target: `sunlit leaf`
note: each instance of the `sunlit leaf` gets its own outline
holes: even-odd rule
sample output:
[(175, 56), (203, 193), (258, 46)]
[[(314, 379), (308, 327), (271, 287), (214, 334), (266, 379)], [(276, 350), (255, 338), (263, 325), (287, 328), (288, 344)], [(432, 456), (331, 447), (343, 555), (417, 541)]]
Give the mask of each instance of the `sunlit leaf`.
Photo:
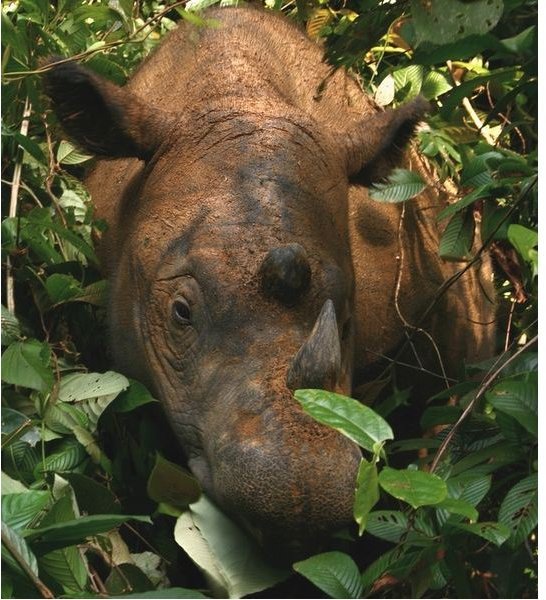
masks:
[(440, 504), (447, 496), (447, 487), (444, 481), (439, 477), (433, 474), (427, 472), (414, 470), (396, 470), (386, 466), (379, 475), (379, 483), (384, 490), (393, 496), (408, 503), (415, 508), (422, 506)]
[(377, 465), (373, 460), (369, 462), (362, 458), (359, 468), (357, 479), (357, 485), (353, 510), (354, 517), (359, 526), (359, 536), (363, 533), (366, 528), (367, 519), (370, 511), (379, 500), (379, 491)]
[(403, 202), (415, 197), (425, 189), (427, 185), (418, 173), (403, 169), (395, 169), (388, 179), (386, 183), (375, 183), (369, 190), (369, 194), (371, 199), (381, 202), (396, 203)]
[(392, 430), (386, 421), (370, 408), (351, 398), (338, 394), (321, 390), (296, 390), (295, 397), (307, 413), (323, 424), (328, 425), (339, 431), (370, 452), (374, 452), (374, 444), (394, 438)]

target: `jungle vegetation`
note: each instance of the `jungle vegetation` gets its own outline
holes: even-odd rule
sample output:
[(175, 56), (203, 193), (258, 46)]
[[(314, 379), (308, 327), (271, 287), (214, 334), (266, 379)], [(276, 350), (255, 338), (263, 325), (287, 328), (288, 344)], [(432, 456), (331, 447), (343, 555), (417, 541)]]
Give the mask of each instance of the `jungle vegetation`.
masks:
[[(419, 421), (426, 438), (394, 438), (389, 423), (400, 407), (412, 401), (413, 389), (399, 389), (391, 378), (383, 381), (384, 398), (370, 408), (327, 392), (300, 391), (295, 395), (310, 415), (337, 426), (364, 448), (355, 501), (355, 526), (333, 539), (330, 549), (280, 570), (267, 562), (248, 539), (204, 497), (191, 475), (176, 463), (178, 455), (156, 400), (143, 385), (111, 370), (106, 342), (105, 310), (107, 286), (100, 273), (92, 240), (106, 225), (97, 219), (81, 178), (92, 159), (65, 139), (41, 91), (42, 59), (54, 54), (73, 58), (121, 85), (137, 65), (181, 19), (211, 27), (200, 11), (218, 0), (2, 0), (2, 598), (59, 597), (198, 598), (215, 596), (371, 598), (376, 597), (532, 598), (537, 596), (537, 402), (537, 292), (538, 288), (537, 215), (537, 0), (264, 0), (267, 10), (281, 11), (304, 26), (311, 38), (321, 40), (332, 67), (351, 69), (380, 106), (396, 106), (422, 93), (435, 108), (415, 140), (454, 199), (440, 216), (446, 227), (438, 251), (446, 260), (475, 261), (488, 252), (494, 261), (500, 311), (497, 354), (484, 363), (460, 365), (460, 378), (425, 404)], [(376, 201), (409, 202), (425, 185), (414, 172), (399, 170), (372, 191)], [(478, 225), (483, 243), (476, 251), (473, 233)], [(340, 426), (340, 413), (351, 416)]]

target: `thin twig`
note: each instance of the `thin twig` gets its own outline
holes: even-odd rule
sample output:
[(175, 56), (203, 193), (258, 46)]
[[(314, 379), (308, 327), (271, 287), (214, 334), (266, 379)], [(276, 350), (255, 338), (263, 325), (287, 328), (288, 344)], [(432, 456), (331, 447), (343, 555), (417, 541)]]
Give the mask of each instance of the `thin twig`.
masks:
[[(404, 250), (402, 240), (402, 233), (406, 206), (404, 203), (400, 217), (398, 231), (398, 270), (395, 291), (395, 307), (398, 315), (403, 324), (406, 328), (422, 334), (429, 340), (437, 356), (443, 379), (447, 388), (449, 388), (449, 383), (439, 348), (429, 332), (418, 326), (409, 323), (402, 314), (399, 304), (399, 296), (403, 274), (404, 262)], [(410, 338), (408, 341), (411, 345), (420, 367), (423, 366), (420, 360), (414, 345)]]
[[(446, 292), (469, 270), (480, 260), (482, 255), (494, 238), (497, 232), (512, 215), (520, 204), (537, 183), (538, 176), (535, 176), (534, 181), (522, 192), (518, 198), (498, 223), (477, 251), (473, 258), (461, 269), (444, 281), (439, 287), (431, 301), (416, 324), (418, 326), (426, 320)], [(393, 358), (393, 362), (397, 362), (406, 350), (408, 342), (407, 339), (397, 351)], [(378, 378), (384, 378), (391, 367), (390, 364), (381, 374)], [(414, 329), (410, 337), (415, 333)]]
[(509, 315), (506, 331), (504, 350), (505, 351), (507, 351), (509, 346), (509, 342), (512, 323), (514, 313), (516, 304), (517, 303), (513, 300), (512, 299)]
[(4, 531), (2, 528), (1, 536), (1, 540), (8, 550), (9, 551), (36, 588), (40, 593), (43, 598), (50, 599), (54, 599), (55, 597), (51, 590), (44, 584), (34, 572), (30, 566), (14, 544), (12, 542), (8, 535), (5, 535)]
[(493, 382), (505, 368), (521, 354), (531, 346), (535, 344), (539, 336), (536, 335), (510, 357), (498, 368), (494, 372), (484, 379), (476, 395), (465, 409), (457, 421), (453, 426), (442, 442), (435, 456), (430, 469), (430, 473), (434, 472), (453, 437), (457, 429), (471, 412), (477, 402), (484, 394)]
[[(17, 151), (18, 155), (14, 170), (11, 188), (9, 211), (9, 217), (14, 218), (18, 213), (18, 198), (21, 179), (23, 158), (23, 149), (19, 146)], [(15, 314), (15, 302), (14, 279), (11, 267), (11, 260), (8, 254), (7, 261), (6, 297), (7, 308), (10, 313)], [(27, 136), (32, 106), (27, 95), (25, 102), (20, 132), (21, 136)]]
[[(472, 106), (468, 98), (464, 97), (462, 101), (462, 105), (473, 122), (478, 129), (478, 133), (492, 146), (496, 145), (496, 140), (489, 130), (485, 128), (483, 123)], [(454, 77), (452, 61), (447, 59), (446, 64), (454, 82), (455, 86), (461, 86), (461, 82)]]

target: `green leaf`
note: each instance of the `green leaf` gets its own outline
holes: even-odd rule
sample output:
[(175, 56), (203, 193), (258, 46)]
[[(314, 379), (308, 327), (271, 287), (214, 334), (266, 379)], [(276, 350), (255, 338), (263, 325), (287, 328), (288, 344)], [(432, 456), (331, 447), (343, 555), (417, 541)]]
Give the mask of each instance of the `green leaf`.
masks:
[(156, 453), (156, 461), (147, 483), (147, 492), (150, 498), (158, 503), (163, 502), (167, 503), (179, 509), (184, 509), (198, 500), (201, 494), (201, 488), (196, 478), (186, 470), (162, 457), (159, 453)]
[(145, 516), (125, 515), (93, 515), (89, 516), (82, 516), (77, 519), (54, 524), (46, 527), (34, 529), (27, 529), (24, 533), (26, 540), (31, 543), (34, 548), (42, 553), (83, 542), (87, 538), (110, 530), (129, 520), (135, 520), (147, 523), (151, 523), (150, 518)]
[(128, 389), (120, 393), (111, 406), (111, 410), (117, 413), (122, 413), (129, 412), (141, 406), (154, 402), (158, 402), (150, 393), (146, 387), (138, 381), (129, 378), (130, 383)]
[(468, 206), (471, 205), (478, 200), (489, 196), (490, 192), (490, 188), (489, 185), (484, 185), (474, 190), (454, 203), (449, 205), (438, 214), (437, 219), (438, 221), (442, 220), (459, 212)]
[(491, 161), (498, 161), (503, 159), (502, 153), (490, 151), (483, 154), (472, 157), (469, 161), (464, 164), (461, 174), (461, 185), (464, 187), (483, 187), (487, 186), (493, 182)]
[(369, 195), (371, 199), (381, 202), (396, 203), (403, 202), (415, 197), (424, 190), (427, 186), (418, 173), (403, 169), (395, 169), (389, 177), (386, 183), (377, 183), (369, 188)]
[(537, 525), (538, 519), (538, 475), (535, 473), (520, 481), (508, 492), (501, 504), (498, 517), (500, 522), (509, 528), (510, 534), (510, 545), (514, 548), (523, 542)]
[(75, 468), (82, 463), (86, 456), (85, 450), (77, 441), (72, 438), (65, 438), (54, 452), (46, 456), (45, 460), (39, 462), (36, 466), (35, 471), (40, 473), (47, 472), (61, 472), (68, 471)]
[(445, 74), (437, 71), (429, 71), (426, 75), (421, 88), (420, 92), (426, 99), (431, 100), (435, 99), (452, 89), (453, 85), (448, 80)]
[(176, 542), (180, 545), (200, 569), (205, 572), (212, 583), (216, 594), (220, 597), (239, 598), (268, 588), (285, 579), (290, 573), (286, 570), (274, 567), (264, 557), (256, 542), (252, 540), (206, 498), (203, 494), (198, 502), (190, 506), (189, 510), (180, 516), (176, 523), (174, 534)]
[(305, 560), (294, 563), (293, 568), (332, 598), (359, 598), (363, 588), (359, 569), (351, 557), (341, 552), (333, 551), (313, 556)]
[(402, 537), (408, 534), (410, 527), (407, 516), (403, 512), (386, 510), (376, 511), (370, 513), (368, 521), (367, 532), (381, 539), (394, 543), (398, 543)]
[(10, 494), (14, 494), (25, 493), (29, 491), (27, 487), (20, 482), (11, 478), (3, 471), (1, 473), (1, 483), (0, 487), (2, 495)]
[(395, 85), (397, 99), (406, 101), (416, 97), (419, 93), (423, 84), (424, 70), (423, 66), (416, 64), (411, 64), (411, 65), (397, 69), (392, 74)]
[(12, 343), (20, 339), (22, 335), (20, 324), (18, 320), (13, 314), (9, 312), (7, 308), (1, 305), (1, 334), (2, 338), (1, 343), (2, 346), (8, 346)]
[(80, 164), (89, 160), (94, 157), (91, 155), (87, 155), (79, 150), (71, 143), (65, 140), (62, 140), (59, 145), (57, 152), (57, 162), (70, 165)]
[(133, 591), (139, 593), (153, 591), (154, 587), (152, 583), (149, 579), (136, 565), (127, 563), (117, 565), (115, 569), (112, 569), (108, 577), (105, 582), (105, 586), (110, 596), (123, 594), (128, 591)]
[(339, 431), (364, 448), (375, 453), (374, 445), (394, 437), (392, 430), (386, 421), (370, 408), (351, 398), (336, 393), (319, 390), (308, 389), (306, 390), (296, 390), (295, 397), (302, 406), (304, 410), (319, 422), (330, 426)]
[(28, 490), (23, 493), (6, 494), (1, 496), (2, 520), (16, 532), (29, 526), (50, 503), (51, 498), (49, 492), (43, 491)]
[[(80, 550), (77, 546), (70, 546), (49, 552), (38, 558), (40, 572), (45, 572), (56, 582), (61, 585), (66, 594), (76, 593), (81, 595), (87, 582), (87, 565)], [(41, 527), (62, 523), (73, 520), (76, 516), (73, 504), (73, 498), (69, 488), (65, 488), (69, 493), (64, 493), (53, 506), (41, 523)]]
[(453, 406), (448, 405), (444, 406), (432, 406), (427, 408), (423, 413), (420, 420), (420, 426), (425, 432), (435, 426), (455, 423), (461, 415), (463, 411), (460, 406)]
[(59, 393), (59, 400), (65, 402), (80, 402), (106, 396), (117, 395), (129, 386), (129, 382), (126, 377), (116, 372), (109, 371), (104, 373), (75, 373), (67, 375), (61, 379)]
[(510, 536), (510, 532), (509, 528), (501, 523), (491, 522), (482, 522), (478, 523), (469, 524), (461, 523), (453, 523), (452, 526), (457, 529), (465, 531), (481, 537), (493, 543), (497, 546), (501, 546)]
[(447, 496), (447, 487), (445, 482), (439, 477), (433, 474), (422, 471), (412, 470), (396, 470), (386, 466), (379, 475), (379, 483), (385, 491), (398, 499), (406, 502), (415, 508), (427, 505), (434, 505), (443, 501)]
[(354, 517), (359, 526), (359, 536), (363, 533), (366, 528), (367, 517), (371, 510), (380, 499), (379, 490), (377, 466), (375, 460), (369, 462), (362, 458), (359, 468), (357, 479), (357, 485), (353, 510)]
[(77, 473), (63, 473), (62, 475), (70, 484), (73, 490), (80, 510), (88, 514), (119, 514), (121, 511), (121, 505), (114, 495), (110, 490), (93, 479), (85, 475)]
[(160, 600), (167, 599), (203, 599), (208, 597), (196, 590), (187, 589), (185, 588), (174, 587), (172, 588), (158, 589), (156, 590), (131, 594), (124, 594), (121, 596), (109, 596), (112, 598), (119, 598), (126, 599), (124, 598), (141, 599), (156, 599)]
[(45, 283), (45, 287), (52, 304), (55, 305), (61, 304), (68, 301), (81, 294), (82, 290), (79, 282), (73, 277), (69, 275), (59, 274), (55, 273), (47, 278)]
[(414, 26), (418, 44), (427, 41), (439, 44), (445, 44), (475, 34), (483, 34), (493, 29), (503, 14), (503, 0), (474, 0), (470, 2), (462, 0), (435, 0), (429, 3), (424, 3), (419, 0), (411, 0), (411, 7), (412, 22)]
[[(34, 554), (29, 547), (26, 540), (17, 532), (2, 521), (1, 525), (2, 541), (2, 561), (5, 561), (17, 571), (21, 571), (20, 561), (24, 562), (37, 577), (38, 575), (38, 566), (36, 558)], [(16, 555), (12, 554), (11, 547), (15, 551)]]
[(48, 345), (35, 340), (13, 342), (3, 353), (1, 361), (2, 381), (15, 385), (44, 392), (50, 391), (54, 382), (54, 375), (50, 363), (50, 349)]
[(535, 268), (535, 272), (538, 273), (538, 254), (537, 250), (538, 240), (538, 232), (527, 227), (517, 224), (511, 224), (508, 228), (507, 234), (508, 239), (525, 261), (530, 262)]
[(474, 235), (474, 220), (472, 212), (468, 210), (464, 212), (457, 212), (450, 220), (440, 240), (439, 253), (440, 257), (452, 260), (461, 260), (469, 257)]
[(59, 401), (76, 404), (88, 417), (91, 432), (95, 431), (99, 417), (113, 400), (130, 385), (128, 379), (119, 373), (109, 371), (103, 374), (97, 373), (74, 373), (67, 375), (61, 379), (59, 391)]
[(536, 372), (526, 380), (504, 380), (497, 384), (493, 389), (486, 393), (486, 399), (496, 410), (501, 411), (509, 415), (515, 419), (528, 431), (535, 436), (538, 436), (538, 378)]
[(478, 512), (471, 503), (465, 500), (448, 497), (437, 505), (437, 509), (442, 509), (450, 513), (461, 515), (473, 521), (475, 521), (480, 517)]

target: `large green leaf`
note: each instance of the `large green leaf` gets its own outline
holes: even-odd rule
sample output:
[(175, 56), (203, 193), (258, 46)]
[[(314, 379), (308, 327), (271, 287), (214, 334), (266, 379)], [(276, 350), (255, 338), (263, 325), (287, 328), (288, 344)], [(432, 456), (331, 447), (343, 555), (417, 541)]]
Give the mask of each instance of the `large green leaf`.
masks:
[(482, 185), (460, 199), (456, 202), (449, 205), (438, 214), (437, 219), (440, 221), (461, 211), (468, 206), (471, 205), (478, 200), (487, 197), (490, 193), (490, 185)]
[(497, 546), (501, 546), (510, 536), (510, 529), (505, 525), (501, 523), (491, 522), (481, 522), (479, 523), (474, 523), (470, 524), (462, 523), (453, 523), (452, 526), (460, 530), (466, 531), (479, 536), (493, 543)]
[(469, 258), (471, 248), (474, 236), (474, 220), (472, 211), (468, 210), (454, 214), (447, 226), (440, 240), (439, 255), (443, 258), (453, 260), (459, 260)]
[(21, 562), (27, 566), (34, 575), (38, 576), (38, 565), (36, 557), (30, 548), (26, 540), (16, 531), (2, 521), (1, 525), (2, 541), (2, 560), (5, 561), (17, 571), (22, 571)]
[(85, 162), (91, 159), (93, 155), (84, 154), (71, 143), (62, 139), (57, 150), (57, 161), (62, 164), (74, 165)]
[[(76, 594), (81, 595), (84, 590), (87, 580), (87, 565), (83, 554), (77, 546), (73, 545), (51, 551), (38, 558), (40, 572), (45, 573), (61, 586), (66, 594)], [(41, 528), (52, 525), (74, 520), (76, 515), (73, 503), (73, 497), (68, 486), (63, 495), (57, 500), (40, 525)]]
[(410, 525), (406, 514), (400, 511), (384, 510), (370, 513), (367, 528), (368, 533), (377, 537), (393, 543), (398, 543), (402, 537), (407, 535), (410, 530)]
[(119, 394), (113, 403), (110, 410), (121, 413), (125, 412), (129, 412), (143, 405), (157, 401), (150, 393), (144, 385), (135, 380), (129, 379), (130, 384), (128, 388)]
[(515, 547), (523, 542), (537, 525), (538, 519), (538, 474), (534, 473), (520, 481), (512, 487), (503, 500), (500, 508), (498, 517), (500, 522), (509, 528), (511, 534), (510, 539), (510, 545)]
[(179, 466), (165, 459), (158, 453), (156, 453), (156, 460), (153, 468), (147, 483), (147, 491), (150, 498), (159, 503), (164, 502), (180, 509), (184, 509), (198, 500), (201, 494), (201, 488), (196, 478), (190, 473)]
[(316, 586), (332, 598), (360, 598), (363, 587), (358, 567), (350, 556), (340, 552), (334, 551), (313, 556), (305, 560), (294, 563), (293, 569), (308, 579)]
[(1, 305), (1, 346), (7, 346), (21, 338), (22, 333), (20, 324), (17, 318), (3, 305)]
[(105, 373), (73, 373), (66, 376), (61, 379), (58, 398), (61, 402), (74, 403), (85, 413), (89, 420), (88, 430), (94, 433), (100, 416), (113, 400), (130, 385), (127, 377), (115, 372), (109, 371)]
[(295, 391), (295, 397), (307, 413), (320, 422), (336, 429), (367, 450), (374, 453), (374, 444), (383, 442), (394, 437), (392, 430), (386, 421), (370, 408), (351, 398), (336, 393), (319, 390), (308, 389)]
[(266, 589), (285, 579), (290, 574), (286, 570), (274, 567), (264, 558), (257, 544), (244, 533), (209, 500), (205, 496), (201, 496), (200, 500), (178, 518), (174, 533), (176, 541), (211, 581), (216, 594), (221, 597), (238, 598)]
[(63, 473), (62, 475), (70, 484), (74, 492), (80, 510), (88, 514), (117, 514), (121, 512), (121, 505), (112, 492), (106, 487), (88, 476), (78, 473)]
[(439, 477), (433, 474), (427, 472), (414, 470), (396, 470), (386, 466), (379, 475), (379, 483), (384, 490), (393, 496), (408, 503), (415, 508), (422, 506), (439, 504), (447, 497), (447, 487), (445, 482)]
[(496, 25), (503, 13), (503, 0), (474, 0), (470, 2), (462, 0), (434, 0), (430, 2), (423, 2), (419, 0), (411, 0), (411, 6), (412, 22), (414, 26), (418, 43), (431, 42), (438, 44), (445, 44), (470, 35), (487, 33)]
[(26, 388), (47, 392), (52, 388), (54, 380), (53, 371), (50, 364), (51, 351), (48, 345), (35, 340), (13, 342), (3, 353), (1, 361), (1, 372), (2, 381)]
[(31, 543), (33, 548), (42, 553), (67, 546), (82, 542), (88, 537), (106, 532), (116, 527), (129, 520), (135, 520), (143, 522), (151, 523), (150, 517), (130, 515), (94, 515), (83, 517), (70, 521), (54, 524), (46, 527), (34, 529), (27, 529), (24, 533), (26, 539)]
[(42, 512), (50, 503), (51, 497), (48, 491), (27, 490), (23, 493), (6, 494), (1, 496), (2, 519), (6, 524), (16, 531), (23, 529), (38, 518)]
[(425, 189), (427, 185), (422, 179), (418, 173), (403, 169), (395, 169), (388, 179), (386, 183), (377, 183), (370, 187), (369, 192), (370, 198), (377, 201), (382, 202), (394, 203), (403, 202), (415, 197)]
[(359, 536), (363, 533), (366, 528), (367, 517), (371, 510), (380, 498), (379, 491), (377, 465), (374, 459), (370, 463), (364, 459), (362, 459), (359, 467), (353, 512), (354, 517), (359, 526)]
[(496, 410), (501, 411), (509, 415), (515, 419), (533, 435), (538, 436), (538, 378), (536, 372), (529, 375), (526, 380), (505, 380), (497, 384), (493, 389), (486, 393), (486, 399)]
[(121, 596), (111, 596), (111, 598), (130, 599), (158, 599), (156, 600), (171, 599), (203, 599), (209, 597), (196, 590), (187, 589), (185, 588), (174, 587), (172, 588), (158, 589), (152, 591), (128, 594), (124, 594)]

